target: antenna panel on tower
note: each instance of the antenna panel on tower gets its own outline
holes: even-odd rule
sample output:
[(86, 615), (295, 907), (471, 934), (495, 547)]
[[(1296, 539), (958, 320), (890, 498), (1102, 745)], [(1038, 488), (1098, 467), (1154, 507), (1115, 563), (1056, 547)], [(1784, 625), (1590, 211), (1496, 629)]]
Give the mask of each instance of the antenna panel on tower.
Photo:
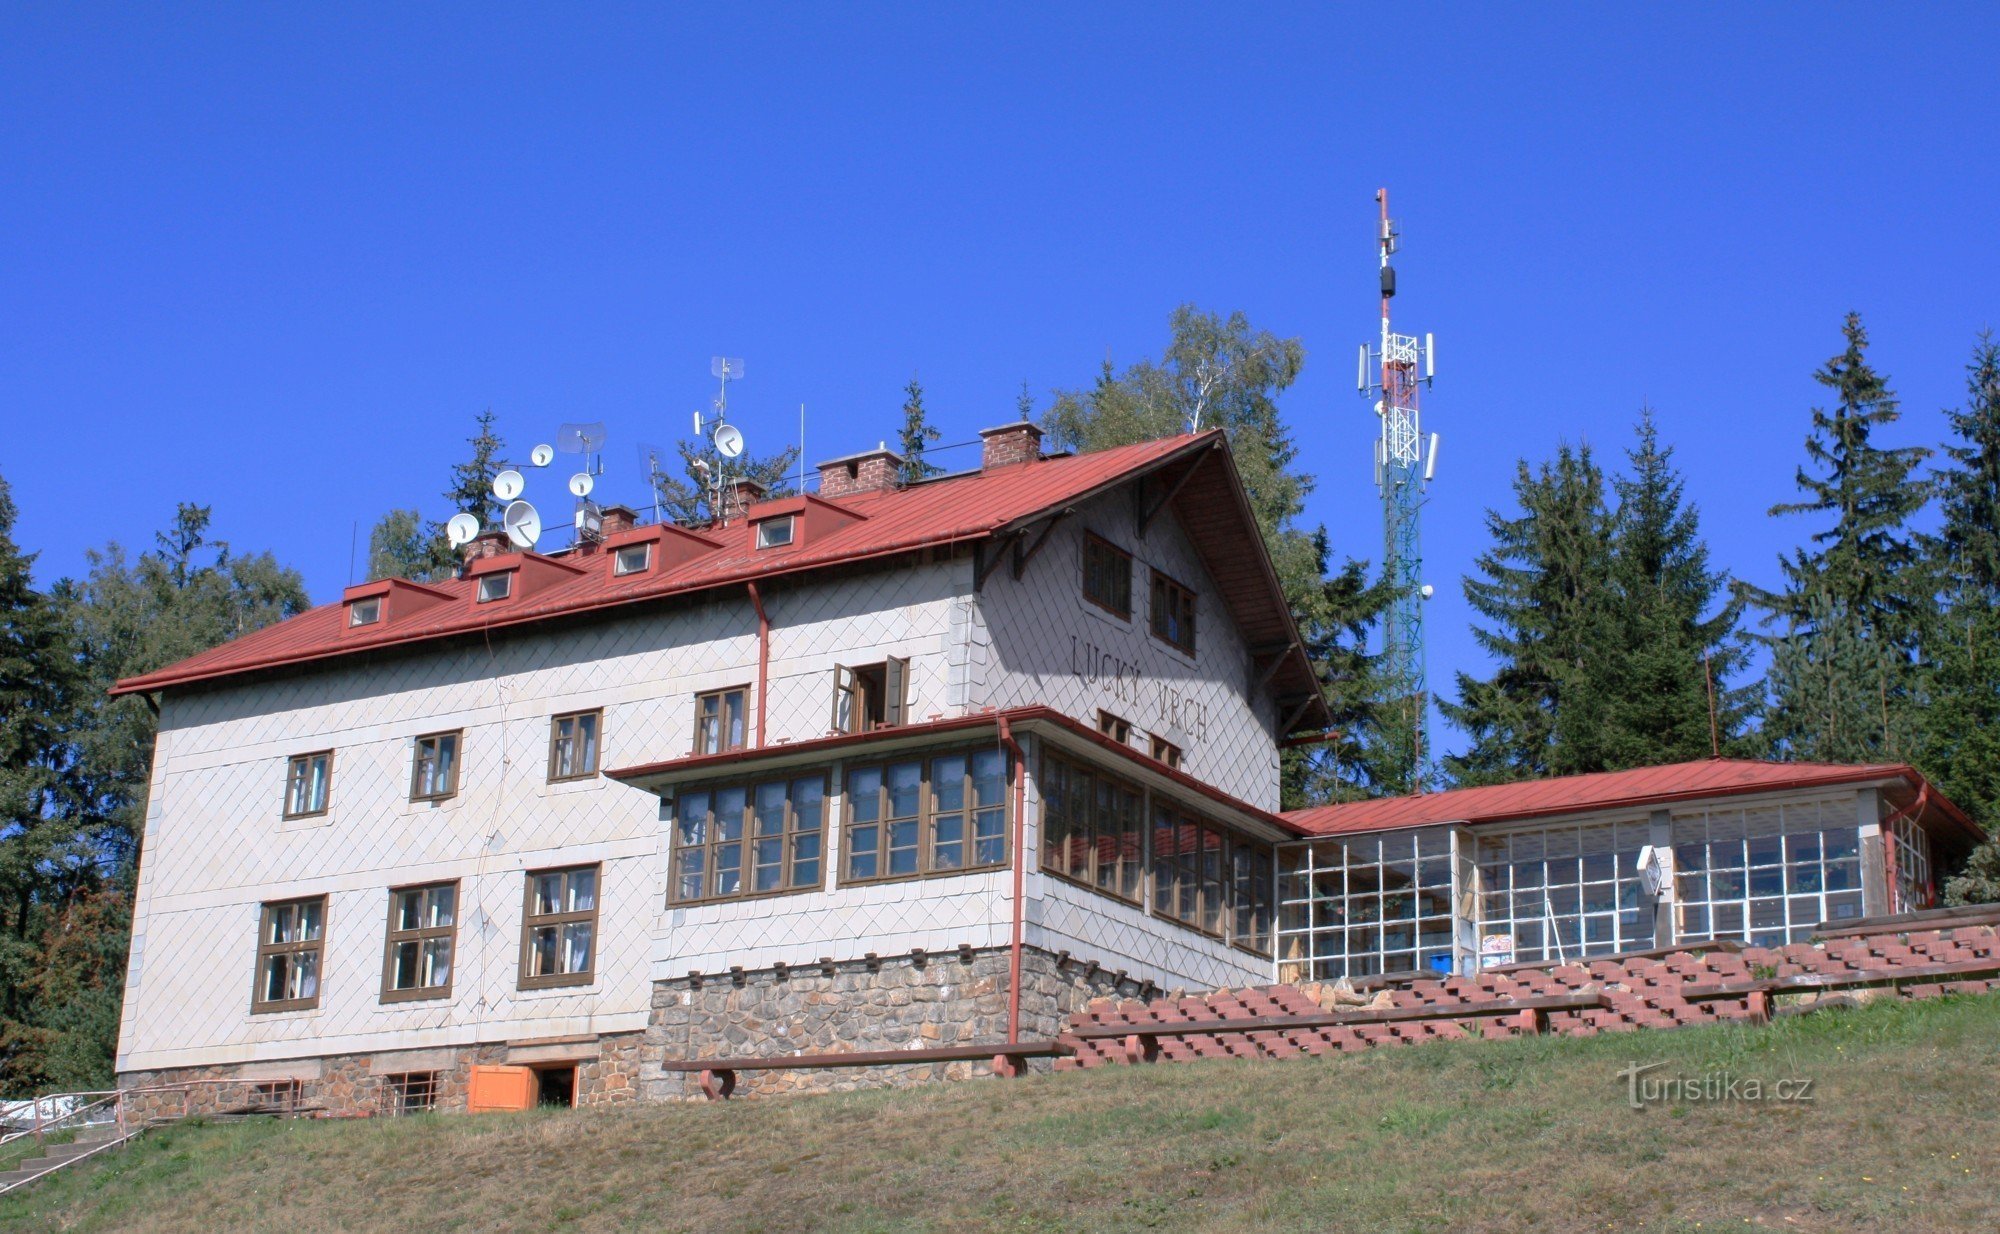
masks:
[(725, 380), (741, 380), (745, 374), (745, 361), (739, 357), (714, 356), (711, 360), (711, 376)]
[(565, 453), (588, 454), (601, 449), (607, 437), (606, 428), (603, 422), (565, 423), (559, 427), (556, 443), (557, 449)]

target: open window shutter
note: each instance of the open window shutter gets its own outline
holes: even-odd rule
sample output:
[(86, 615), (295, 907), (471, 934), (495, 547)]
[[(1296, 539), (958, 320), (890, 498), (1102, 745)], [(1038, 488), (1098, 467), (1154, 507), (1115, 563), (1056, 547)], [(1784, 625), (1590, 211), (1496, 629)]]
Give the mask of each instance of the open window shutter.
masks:
[(833, 691), (830, 729), (835, 732), (851, 732), (855, 695), (852, 671), (845, 666), (835, 665), (833, 673)]
[(883, 713), (885, 725), (900, 726), (907, 722), (908, 658), (888, 657), (885, 664), (885, 696)]

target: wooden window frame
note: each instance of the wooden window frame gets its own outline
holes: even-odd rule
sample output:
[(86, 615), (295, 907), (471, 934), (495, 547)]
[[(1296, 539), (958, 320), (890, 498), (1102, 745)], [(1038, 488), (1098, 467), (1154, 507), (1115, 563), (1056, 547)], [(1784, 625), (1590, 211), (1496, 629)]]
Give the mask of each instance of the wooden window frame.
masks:
[[(1149, 590), (1149, 630), (1153, 638), (1191, 657), (1195, 655), (1196, 643), (1197, 592), (1155, 567), (1151, 571), (1151, 584)], [(1163, 630), (1163, 617), (1175, 600), (1184, 600), (1188, 638), (1184, 644)], [(1163, 597), (1169, 605), (1161, 604)]]
[[(331, 782), (334, 765), (334, 750), (328, 749), (287, 756), (283, 808), (281, 817), (286, 820), (325, 816), (330, 810)], [(292, 789), (295, 771), (299, 765), (320, 758), (326, 759), (323, 799), (317, 808), (298, 811), (293, 810)]]
[[(378, 595), (364, 597), (348, 602), (346, 627), (351, 629), (380, 624), (386, 617), (386, 597)], [(363, 616), (364, 612), (373, 615)]]
[[(459, 956), (456, 944), (456, 933), (462, 901), (458, 879), (393, 887), (389, 891), (383, 970), (379, 999), (383, 1004), (450, 999), (456, 978)], [(449, 945), (448, 978), (444, 985), (397, 988), (393, 985), (396, 952), (399, 944), (413, 942), (420, 946), (442, 938)], [(440, 926), (422, 926), (400, 931), (396, 925), (399, 896), (415, 893), (423, 895), (447, 887), (452, 891), (451, 922)]]
[[(867, 717), (871, 694), (860, 675), (863, 670), (871, 670), (879, 666), (873, 663), (854, 666), (835, 664), (834, 669), (834, 685), (829, 731), (836, 733), (860, 733), (900, 727), (908, 723), (911, 657), (887, 656), (879, 665), (882, 671), (882, 718), (880, 722), (870, 722)], [(848, 700), (848, 723), (841, 723), (842, 698)]]
[[(1011, 796), (1011, 757), (1006, 751), (983, 745), (904, 752), (890, 757), (853, 762), (841, 768), (841, 844), (836, 886), (846, 887), (959, 876), (1006, 868), (1011, 853), (1014, 807)], [(974, 757), (992, 751), (1001, 759), (997, 809), (1000, 820), (998, 857), (990, 861), (975, 862), (978, 840), (977, 817), (996, 808), (993, 804), (980, 805), (975, 794)], [(915, 760), (921, 765), (918, 810), (913, 818), (890, 815), (888, 767)], [(964, 805), (957, 811), (939, 811), (932, 771), (935, 760), (962, 755), (967, 760), (962, 789)], [(888, 872), (887, 828), (894, 822), (915, 822), (917, 866), (912, 872)], [(958, 866), (936, 866), (938, 818), (957, 816), (965, 821), (958, 841), (966, 861)], [(883, 772), (877, 790), (876, 814), (872, 820), (856, 821), (852, 776), (872, 769)], [(878, 872), (862, 877), (852, 874), (857, 829), (877, 828), (877, 842), (872, 850)]]
[[(693, 755), (698, 756), (723, 753), (748, 747), (751, 719), (749, 712), (750, 685), (742, 684), (697, 693), (695, 697), (695, 709)], [(739, 695), (742, 729), (742, 740), (730, 742), (726, 709), (718, 705), (720, 744), (711, 748), (705, 738), (704, 705), (710, 699), (725, 700), (731, 694)]]
[[(830, 768), (785, 775), (772, 775), (749, 781), (722, 781), (690, 786), (677, 792), (669, 868), (668, 904), (673, 907), (763, 899), (819, 891), (825, 887), (832, 847), (830, 842), (835, 819), (831, 804), (834, 799)], [(759, 891), (754, 888), (756, 843), (773, 839), (778, 840), (785, 877), (779, 887)], [(757, 834), (758, 790), (773, 785), (785, 786), (783, 825), (776, 837)], [(715, 794), (739, 788), (744, 791), (744, 814), (735, 840), (724, 839), (716, 823)], [(818, 777), (821, 788), (819, 826), (815, 829), (800, 828), (791, 786)], [(703, 841), (699, 846), (682, 843), (682, 810), (689, 795), (705, 794), (710, 802), (703, 821)], [(739, 848), (737, 866), (738, 890), (724, 893), (713, 892), (710, 881), (719, 867), (716, 860), (719, 850), (733, 844)], [(816, 833), (819, 840), (818, 856), (808, 859), (818, 864), (818, 876), (809, 882), (795, 881), (801, 859), (796, 853), (796, 840)], [(682, 854), (697, 848), (703, 854), (699, 874), (705, 891), (699, 897), (684, 896), (681, 887), (685, 872)]]
[[(524, 877), (524, 895), (517, 988), (527, 990), (587, 986), (595, 983), (601, 951), (600, 915), (604, 896), (603, 863), (526, 870)], [(531, 974), (534, 931), (543, 928), (556, 928), (559, 948), (562, 926), (588, 923), (590, 927), (590, 968), (572, 973)], [(566, 901), (570, 877), (586, 871), (593, 875), (594, 885), (591, 907), (587, 910), (534, 914), (536, 882), (540, 878), (556, 874), (564, 877), (563, 890)]]
[[(496, 603), (510, 599), (513, 594), (513, 579), (515, 570), (503, 570), (490, 572), (479, 577), (475, 593), (476, 604)], [(489, 584), (501, 584), (500, 590), (495, 594), (488, 594)]]
[[(1149, 905), (1150, 914), (1250, 954), (1269, 959), (1273, 954), (1276, 906), (1273, 846), (1245, 836), (1223, 824), (1188, 811), (1168, 800), (1154, 796), (1149, 803), (1147, 830)], [(1265, 928), (1263, 932), (1265, 951), (1239, 939), (1235, 921), (1239, 910), (1235, 886), (1235, 851), (1240, 847), (1250, 851), (1253, 861), (1262, 860), (1268, 873), (1263, 883)], [(1162, 811), (1175, 820), (1176, 828), (1192, 827), (1198, 842), (1194, 861), (1162, 855), (1157, 842)], [(1178, 910), (1181, 878), (1192, 878), (1196, 892), (1192, 919), (1182, 916)], [(1217, 841), (1217, 874), (1212, 880), (1202, 870), (1201, 854), (1206, 851), (1205, 838), (1212, 835)], [(1210, 887), (1215, 888), (1217, 929), (1209, 929), (1202, 921), (1208, 914)], [(1163, 893), (1160, 876), (1166, 862), (1171, 862), (1175, 879)]]
[(1098, 732), (1122, 745), (1129, 744), (1132, 726), (1130, 721), (1105, 709), (1098, 709), (1096, 724)]
[(1182, 767), (1185, 753), (1181, 747), (1156, 734), (1148, 734), (1148, 740), (1150, 757), (1171, 769), (1178, 770)]
[[(460, 790), (464, 750), (463, 729), (422, 734), (413, 738), (410, 783), (410, 801), (415, 802), (439, 802), (456, 797)], [(437, 742), (447, 738), (453, 741), (449, 784), (444, 790), (427, 793), (419, 791), (424, 763), (423, 752), (425, 742)]]
[[(1132, 577), (1133, 555), (1109, 540), (1092, 532), (1086, 532), (1084, 536), (1081, 589), (1085, 600), (1122, 621), (1129, 622), (1132, 618)], [(1094, 552), (1107, 552), (1123, 563), (1124, 569), (1123, 595), (1124, 603), (1121, 608), (1092, 593), (1092, 556)]]
[[(1137, 786), (1089, 764), (1045, 751), (1042, 758), (1041, 794), (1042, 810), (1040, 870), (1049, 876), (1143, 911), (1152, 874), (1148, 848), (1149, 822), (1148, 795)], [(1123, 829), (1105, 825), (1100, 785), (1129, 796), (1134, 813), (1132, 819), (1137, 851), (1131, 855), (1133, 890), (1129, 895), (1119, 888), (1116, 874), (1109, 885), (1102, 881), (1103, 842), (1110, 840), (1122, 847)], [(1058, 838), (1052, 817), (1064, 824), (1063, 842), (1078, 834), (1084, 838), (1088, 865), (1080, 874), (1069, 861), (1057, 860), (1055, 844)], [(1074, 808), (1070, 787), (1079, 779), (1087, 785), (1083, 806), (1086, 816), (1080, 823), (1070, 817)]]
[[(260, 904), (251, 1014), (263, 1014), (317, 1009), (325, 977), (325, 944), (328, 927), (329, 896), (322, 894), (267, 902)], [(264, 1000), (266, 960), (275, 956), (308, 954), (314, 955), (314, 988), (312, 996), (292, 999)], [(314, 939), (277, 943), (267, 941), (277, 910), (308, 906), (317, 906), (319, 931)]]
[[(550, 720), (547, 775), (547, 783), (561, 783), (594, 779), (598, 777), (602, 760), (603, 708), (597, 708), (553, 715)], [(563, 740), (560, 727), (564, 721), (581, 721), (589, 718), (593, 725), (589, 746), (590, 759), (588, 768), (559, 775), (559, 753)], [(573, 745), (575, 740), (573, 736), (568, 739)]]
[[(611, 551), (611, 564), (613, 577), (623, 577), (646, 572), (652, 567), (654, 544), (650, 541), (643, 541), (636, 544), (621, 545)], [(636, 549), (640, 551), (641, 564), (627, 569), (624, 564), (625, 555)]]

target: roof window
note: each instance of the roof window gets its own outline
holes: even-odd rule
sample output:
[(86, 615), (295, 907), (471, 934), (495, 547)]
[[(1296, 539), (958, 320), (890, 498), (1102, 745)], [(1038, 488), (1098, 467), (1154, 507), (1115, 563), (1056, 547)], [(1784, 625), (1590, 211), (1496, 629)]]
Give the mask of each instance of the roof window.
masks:
[(652, 547), (650, 542), (621, 546), (613, 552), (613, 575), (620, 576), (642, 572), (648, 569), (651, 563)]
[(793, 541), (795, 516), (789, 514), (763, 519), (756, 526), (756, 546), (760, 549), (776, 548), (790, 545)]
[(477, 602), (486, 603), (506, 599), (511, 595), (513, 576), (512, 571), (502, 571), (483, 575), (478, 579)]
[(378, 623), (381, 619), (383, 598), (379, 596), (371, 596), (350, 601), (348, 607), (348, 624), (350, 628)]

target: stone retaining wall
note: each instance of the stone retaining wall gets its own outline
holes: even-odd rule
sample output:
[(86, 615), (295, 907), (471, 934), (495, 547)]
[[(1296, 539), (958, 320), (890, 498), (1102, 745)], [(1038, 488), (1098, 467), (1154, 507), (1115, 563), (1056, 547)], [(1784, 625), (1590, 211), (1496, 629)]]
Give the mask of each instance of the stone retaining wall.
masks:
[[(972, 952), (968, 964), (956, 953), (897, 957), (775, 971), (656, 982), (651, 1025), (645, 1033), (647, 1063), (642, 1087), (646, 1098), (675, 1099), (698, 1095), (696, 1075), (661, 1070), (658, 1060), (915, 1049), (1006, 1040), (1010, 954), (1006, 948)], [(1092, 965), (1027, 947), (1023, 953), (1022, 1039), (1051, 1039), (1067, 1019), (1096, 999), (1138, 995), (1140, 984)], [(738, 1077), (740, 1095), (870, 1088), (989, 1074), (989, 1062), (962, 1062), (741, 1072)]]
[[(436, 1075), (435, 1108), (440, 1111), (464, 1112), (472, 1066), (509, 1063), (510, 1047), (502, 1042), (470, 1046), (129, 1072), (118, 1076), (121, 1090), (190, 1085), (155, 1093), (136, 1093), (127, 1099), (128, 1117), (139, 1119), (217, 1114), (256, 1105), (287, 1110), (292, 1107), (333, 1116), (371, 1116), (390, 1113), (389, 1076), (428, 1072)], [(612, 1034), (568, 1047), (577, 1057), (548, 1058), (548, 1064), (576, 1066), (575, 1102), (579, 1107), (611, 1104), (638, 1098), (643, 1033)]]

